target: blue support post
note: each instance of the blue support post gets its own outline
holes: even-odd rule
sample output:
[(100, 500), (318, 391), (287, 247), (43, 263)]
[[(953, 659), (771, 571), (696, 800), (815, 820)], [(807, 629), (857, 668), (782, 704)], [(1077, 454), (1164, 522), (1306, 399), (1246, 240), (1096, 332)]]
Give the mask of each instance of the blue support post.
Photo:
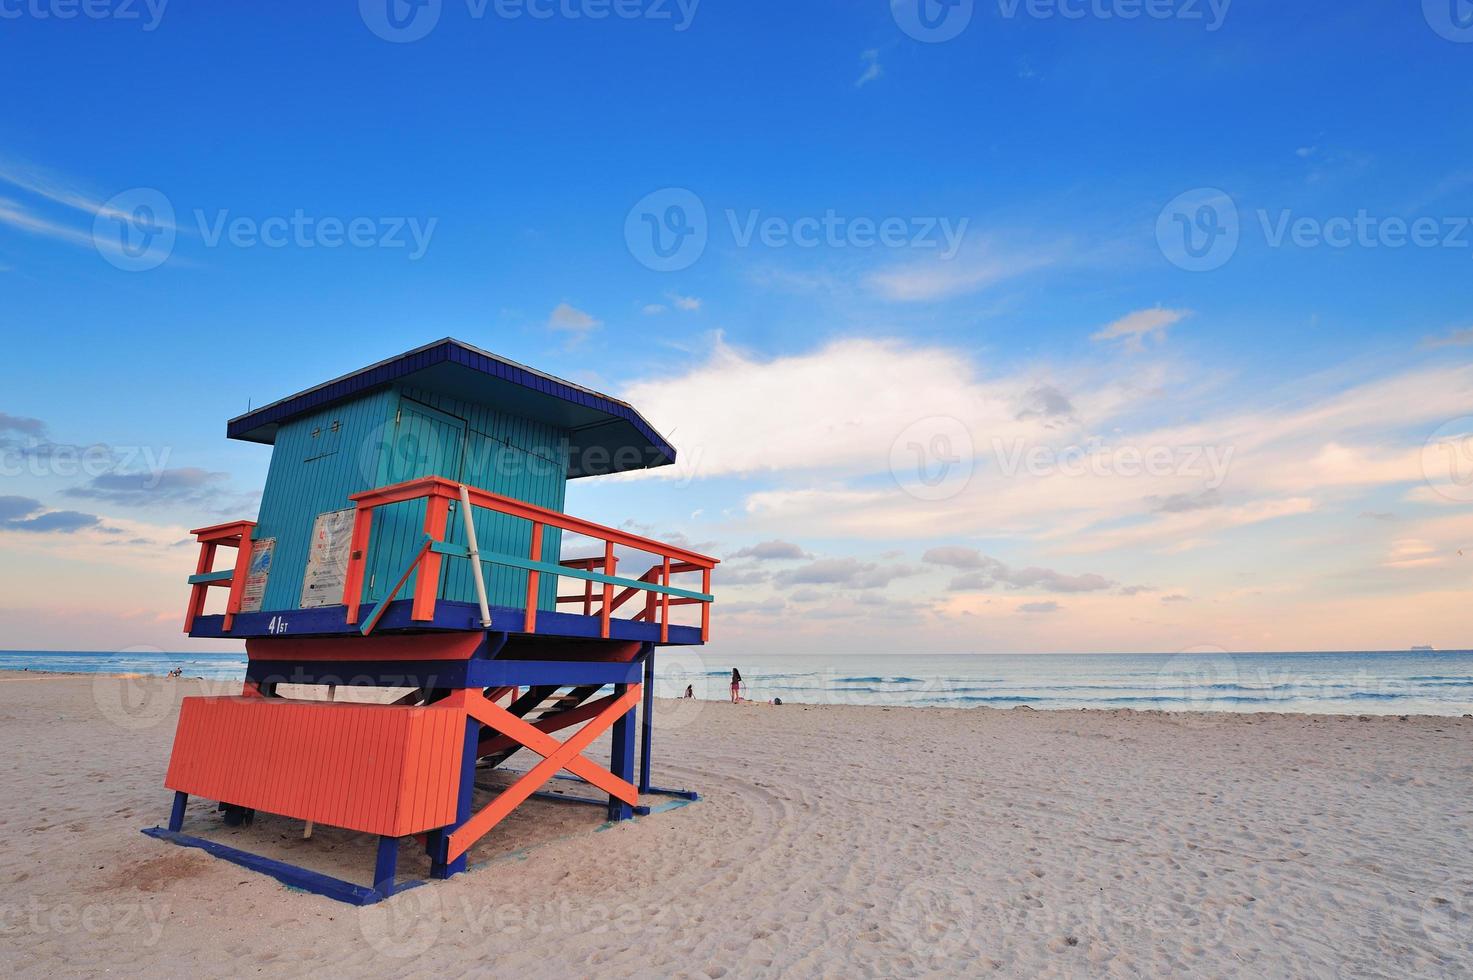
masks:
[(176, 833), (182, 831), (182, 824), (188, 797), (187, 793), (180, 791), (176, 791), (173, 802), (168, 826), (169, 830)]
[(399, 841), (394, 837), (381, 835), (379, 839), (374, 879), (374, 890), (383, 896), (388, 897), (394, 893)]
[[(635, 742), (634, 724), (636, 719), (636, 709), (632, 707), (615, 722), (612, 731), (612, 745), (610, 771), (619, 778), (633, 783)], [(620, 821), (632, 819), (634, 810), (631, 805), (611, 796), (608, 815), (610, 821)], [(627, 692), (628, 684), (616, 684), (615, 697), (621, 697)]]
[(467, 855), (463, 854), (452, 862), (444, 860), (448, 850), (448, 833), (463, 825), (472, 815), (477, 755), (482, 724), (468, 716), (464, 743), (456, 822), (449, 827), (432, 832), (427, 839), (427, 850), (431, 858), (431, 876), (438, 879), (444, 879), (465, 871), (467, 866)]
[(651, 749), (653, 726), (654, 676), (655, 656), (655, 649), (653, 645), (647, 645), (645, 664), (641, 724), (641, 746), (639, 786), (640, 793), (649, 793), (651, 784)]

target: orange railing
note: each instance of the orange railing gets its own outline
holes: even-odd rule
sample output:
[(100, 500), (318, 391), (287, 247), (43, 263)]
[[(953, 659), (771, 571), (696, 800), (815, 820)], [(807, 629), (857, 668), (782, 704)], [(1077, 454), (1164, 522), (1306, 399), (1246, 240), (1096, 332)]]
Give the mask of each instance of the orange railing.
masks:
[[(196, 573), (188, 578), (191, 589), (184, 624), (184, 633), (191, 632), (195, 621), (204, 611), (208, 590), (212, 587), (224, 587), (229, 589), (222, 625), (222, 632), (231, 632), (235, 617), (241, 611), (253, 548), (251, 537), (257, 523), (250, 521), (236, 521), (190, 531), (200, 545)], [(221, 547), (237, 548), (235, 561), (230, 569), (214, 571), (213, 567), (217, 551)]]
[[(361, 628), (367, 634), (411, 575), (418, 572), (411, 603), (411, 620), (432, 621), (445, 556), (471, 559), (469, 548), (445, 541), (451, 502), (465, 498), (471, 505), (531, 522), (531, 544), (527, 557), (481, 552), (478, 563), (520, 569), (528, 573), (522, 632), (536, 633), (540, 576), (547, 574), (584, 581), (582, 595), (557, 596), (557, 603), (583, 602), (585, 615), (591, 615), (597, 599), (601, 637), (609, 638), (611, 614), (640, 591), (646, 594), (644, 609), (633, 620), (659, 623), (661, 642), (668, 641), (670, 607), (700, 603), (702, 642), (710, 638), (711, 574), (718, 559), (511, 498), (437, 477), (428, 477), (351, 495), (356, 509), (343, 597), (349, 624), (358, 624), (374, 509), (416, 499), (425, 499), (424, 540), (392, 591), (377, 606)], [(603, 557), (548, 562), (542, 557), (544, 529), (550, 526), (604, 542)], [(616, 546), (652, 554), (659, 561), (638, 579), (617, 578)], [(698, 572), (701, 576), (700, 592), (671, 586), (672, 575)]]

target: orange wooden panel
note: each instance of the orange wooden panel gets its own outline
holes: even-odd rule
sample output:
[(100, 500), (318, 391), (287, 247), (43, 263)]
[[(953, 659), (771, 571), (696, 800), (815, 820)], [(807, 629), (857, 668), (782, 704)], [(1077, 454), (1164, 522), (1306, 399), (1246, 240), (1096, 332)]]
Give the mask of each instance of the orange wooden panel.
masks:
[(319, 702), (297, 702), (247, 697), (190, 697), (183, 700), (165, 785), (171, 789), (268, 812), (371, 833), (403, 837), (454, 822), (465, 713), (455, 706), (408, 707)]

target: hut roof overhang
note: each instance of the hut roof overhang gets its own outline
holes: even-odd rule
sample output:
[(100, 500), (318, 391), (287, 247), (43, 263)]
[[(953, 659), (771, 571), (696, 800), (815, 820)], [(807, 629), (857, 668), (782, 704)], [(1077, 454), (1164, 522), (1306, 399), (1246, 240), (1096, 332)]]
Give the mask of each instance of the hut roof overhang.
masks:
[(392, 384), (404, 384), (479, 403), (557, 427), (568, 432), (570, 457), (569, 479), (673, 464), (677, 451), (628, 403), (552, 376), (451, 338), (445, 338), (294, 394), (230, 420), (227, 424), (228, 438), (271, 445), (280, 426), (290, 420)]

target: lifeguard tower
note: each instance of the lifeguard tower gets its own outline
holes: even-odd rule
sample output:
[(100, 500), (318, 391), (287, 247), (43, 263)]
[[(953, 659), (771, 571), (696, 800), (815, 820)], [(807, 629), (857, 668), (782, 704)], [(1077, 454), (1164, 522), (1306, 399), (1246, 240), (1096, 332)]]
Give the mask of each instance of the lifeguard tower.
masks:
[[(184, 698), (165, 785), (176, 792), (168, 827), (146, 830), (152, 836), (197, 847), (303, 888), (360, 905), (394, 893), (401, 840), (422, 840), (433, 878), (464, 871), (470, 846), (562, 772), (604, 795), (556, 798), (606, 806), (609, 820), (631, 819), (651, 793), (694, 800), (695, 793), (650, 785), (654, 654), (659, 646), (703, 644), (709, 636), (713, 558), (563, 513), (567, 481), (671, 464), (676, 452), (630, 405), (448, 338), (364, 368), (230, 420), (227, 437), (273, 447), (258, 518), (194, 530), (200, 549), (183, 629), (194, 638), (244, 638), (249, 663), (241, 696)], [(189, 796), (216, 801), (226, 823), (239, 826), (260, 811), (379, 836), (371, 888), (183, 833)], [(536, 761), (478, 807), (477, 778), (525, 750)], [(391, 704), (331, 700), (341, 684), (409, 689)], [(612, 734), (608, 769), (581, 754), (605, 731)], [(282, 696), (290, 685), (316, 685), (316, 700)], [(223, 612), (206, 614), (212, 589), (224, 594)], [(636, 725), (643, 747), (635, 774)], [(621, 563), (641, 570), (620, 576)], [(576, 729), (561, 742), (552, 733)]]

